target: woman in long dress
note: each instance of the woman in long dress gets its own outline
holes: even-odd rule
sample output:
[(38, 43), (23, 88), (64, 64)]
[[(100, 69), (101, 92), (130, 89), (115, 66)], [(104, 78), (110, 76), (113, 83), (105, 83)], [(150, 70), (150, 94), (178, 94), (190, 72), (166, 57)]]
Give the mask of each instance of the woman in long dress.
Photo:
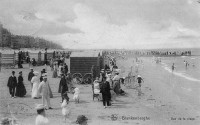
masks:
[(57, 71), (58, 67), (56, 62), (54, 65), (53, 74), (52, 78), (57, 78)]
[(20, 97), (24, 97), (26, 94), (26, 89), (23, 82), (22, 71), (19, 72), (18, 83), (16, 89), (16, 96)]
[(39, 98), (39, 94), (38, 89), (40, 83), (40, 79), (38, 75), (39, 75), (39, 72), (35, 71), (33, 72), (34, 74), (34, 76), (31, 81), (33, 83), (32, 94), (32, 98), (36, 99)]

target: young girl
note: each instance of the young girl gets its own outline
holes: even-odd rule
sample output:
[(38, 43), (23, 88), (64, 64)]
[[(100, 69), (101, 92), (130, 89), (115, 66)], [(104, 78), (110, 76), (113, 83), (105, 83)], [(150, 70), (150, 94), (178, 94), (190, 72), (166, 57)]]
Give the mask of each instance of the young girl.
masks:
[(66, 91), (63, 95), (64, 100), (63, 101), (61, 105), (62, 110), (62, 114), (64, 117), (64, 122), (66, 122), (67, 117), (68, 117), (70, 112), (68, 106), (67, 108), (68, 101), (69, 103), (69, 98), (67, 94), (67, 93)]
[(79, 103), (79, 96), (80, 92), (79, 88), (75, 87), (74, 88), (74, 94), (73, 98), (75, 101), (75, 103)]

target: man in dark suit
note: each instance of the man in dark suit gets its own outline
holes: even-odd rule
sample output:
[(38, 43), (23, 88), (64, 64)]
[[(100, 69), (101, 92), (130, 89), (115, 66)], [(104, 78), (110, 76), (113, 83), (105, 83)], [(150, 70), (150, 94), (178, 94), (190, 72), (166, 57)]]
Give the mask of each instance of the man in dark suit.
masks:
[(101, 94), (102, 92), (103, 101), (103, 105), (105, 109), (106, 107), (106, 103), (108, 107), (109, 106), (110, 106), (111, 95), (110, 90), (110, 85), (108, 81), (106, 81), (106, 79), (105, 75), (102, 74), (102, 83), (100, 89)]
[(33, 82), (32, 84), (31, 80), (34, 75), (33, 70), (33, 68), (30, 68), (31, 71), (29, 72), (28, 76), (28, 80), (31, 84), (31, 90), (32, 92)]
[(12, 98), (16, 97), (15, 96), (15, 93), (17, 84), (17, 80), (15, 76), (15, 71), (12, 71), (12, 76), (9, 77), (7, 86), (9, 87), (9, 91)]

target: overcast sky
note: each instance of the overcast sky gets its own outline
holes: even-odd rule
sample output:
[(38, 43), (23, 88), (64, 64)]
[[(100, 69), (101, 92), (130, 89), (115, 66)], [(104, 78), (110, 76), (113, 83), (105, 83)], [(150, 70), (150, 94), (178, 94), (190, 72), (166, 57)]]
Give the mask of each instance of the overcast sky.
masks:
[(0, 22), (14, 34), (38, 36), (61, 44), (64, 48), (83, 49), (94, 49), (105, 48), (103, 49), (116, 48), (120, 49), (123, 48), (127, 49), (162, 48), (168, 48), (172, 47), (176, 48), (193, 47), (200, 47), (200, 4), (195, 0), (0, 0)]

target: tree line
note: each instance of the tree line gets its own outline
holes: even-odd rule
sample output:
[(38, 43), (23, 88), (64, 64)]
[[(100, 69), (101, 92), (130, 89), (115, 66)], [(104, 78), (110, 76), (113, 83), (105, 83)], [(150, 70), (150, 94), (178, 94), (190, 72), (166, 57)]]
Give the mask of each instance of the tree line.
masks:
[(1, 26), (0, 27), (0, 48), (10, 48), (14, 49), (25, 48), (38, 48), (42, 49), (46, 48), (51, 49), (63, 49), (62, 46), (51, 41), (49, 41), (39, 37), (36, 37), (36, 38), (32, 36), (20, 35), (15, 35), (10, 32), (5, 28)]

